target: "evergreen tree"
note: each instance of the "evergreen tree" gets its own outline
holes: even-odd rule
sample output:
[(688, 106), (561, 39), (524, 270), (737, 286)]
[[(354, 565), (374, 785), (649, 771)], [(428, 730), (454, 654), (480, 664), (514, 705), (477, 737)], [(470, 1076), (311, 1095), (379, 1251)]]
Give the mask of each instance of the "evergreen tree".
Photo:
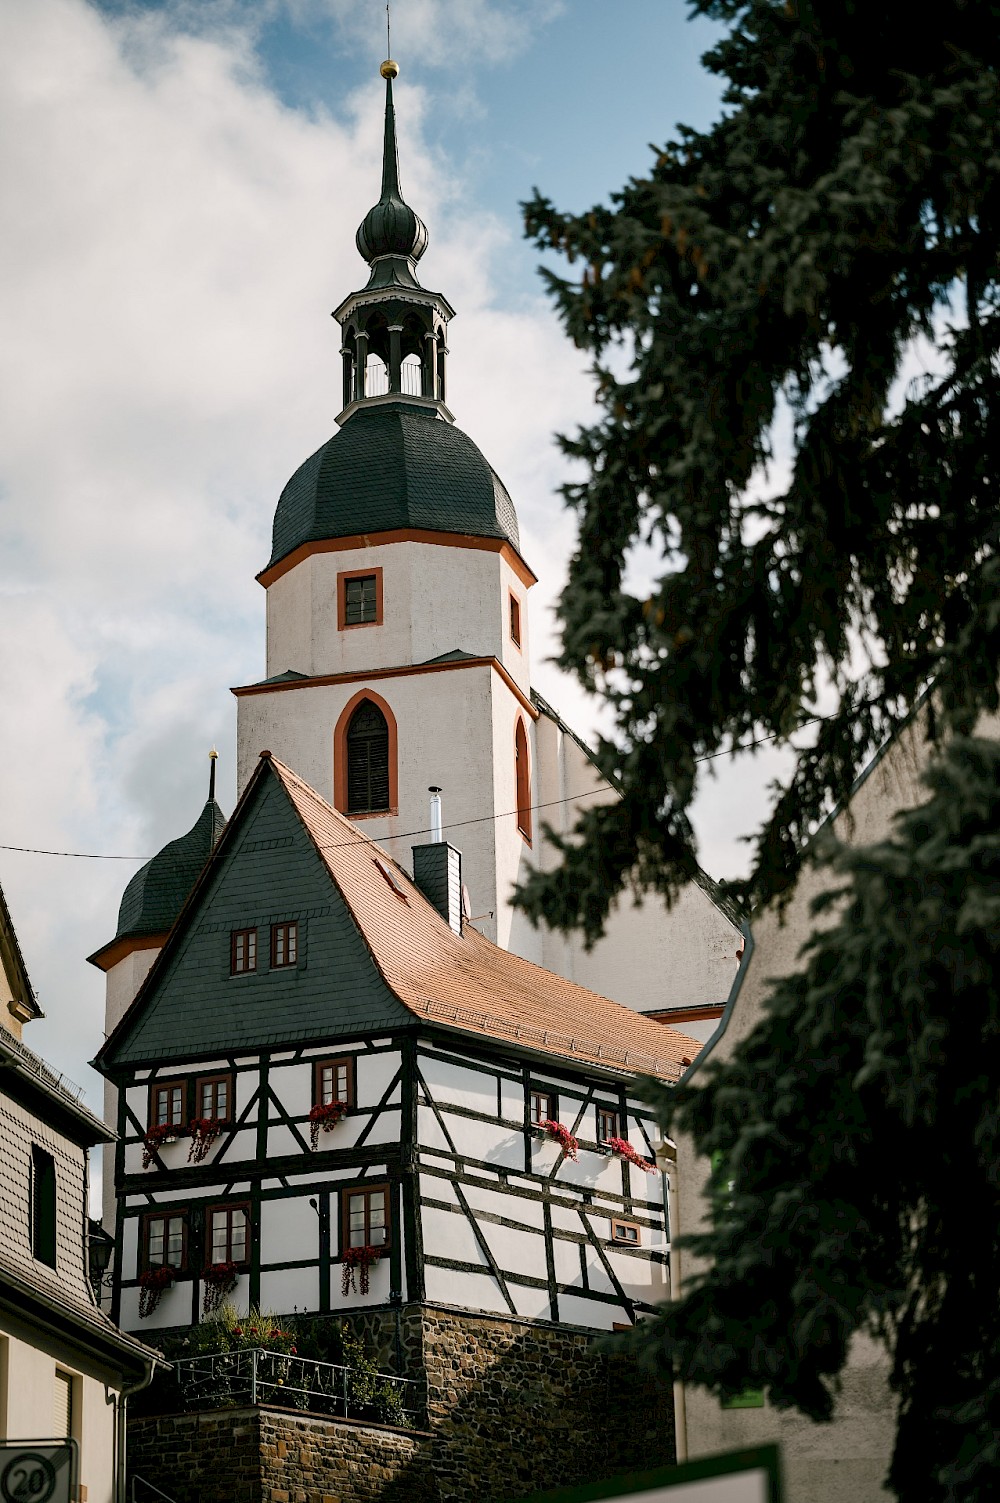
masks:
[[(890, 1482), (903, 1503), (978, 1503), (1000, 1492), (1000, 1107), (999, 1103), (1000, 747), (973, 736), (981, 712), (996, 710), (1000, 643), (997, 477), (1000, 171), (1000, 4), (951, 0), (920, 14), (894, 0), (696, 0), (693, 8), (729, 26), (706, 65), (726, 81), (722, 119), (706, 133), (683, 129), (608, 206), (570, 217), (538, 195), (525, 208), (529, 234), (583, 270), (547, 280), (570, 337), (593, 357), (601, 417), (562, 445), (583, 467), (565, 494), (579, 515), (580, 541), (561, 602), (562, 664), (612, 704), (616, 729), (598, 755), (623, 796), (582, 816), (555, 872), (533, 874), (518, 898), (531, 917), (597, 937), (613, 895), (628, 883), (671, 895), (698, 870), (689, 813), (701, 760), (771, 739), (796, 746), (792, 773), (755, 840), (750, 876), (732, 890), (750, 906), (788, 894), (816, 829), (876, 750), (924, 701), (937, 748), (930, 765), (930, 802), (899, 817), (892, 840), (854, 852), (813, 840), (813, 856), (833, 861), (839, 882), (800, 973), (777, 985), (753, 1034), (657, 1101), (664, 1123), (715, 1157), (711, 1226), (693, 1241), (707, 1270), (629, 1340), (650, 1361), (723, 1395), (761, 1385), (773, 1403), (828, 1417), (853, 1332), (867, 1329), (886, 1342), (901, 1408)], [(662, 556), (659, 578), (644, 599), (623, 587), (630, 551), (645, 543)]]
[(890, 1484), (902, 1503), (986, 1503), (1000, 1493), (1000, 995), (1000, 744), (958, 736), (929, 767), (930, 801), (897, 817), (893, 838), (868, 849), (839, 848), (832, 857), (840, 881), (816, 905), (838, 916), (811, 939), (804, 970), (775, 984), (763, 1018), (723, 1062), (711, 1058), (677, 1089), (649, 1086), (665, 1125), (688, 1133), (713, 1162), (710, 1228), (682, 1242), (709, 1261), (703, 1274), (686, 1280), (682, 1298), (636, 1328), (628, 1343), (650, 1363), (725, 1395), (760, 1386), (778, 1407), (794, 1406), (818, 1421), (829, 1417), (852, 1333), (864, 1330), (886, 1342), (900, 1405)]
[[(584, 216), (563, 215), (538, 194), (526, 207), (527, 229), (540, 247), (565, 254), (583, 272), (547, 280), (571, 339), (593, 355), (601, 418), (562, 445), (586, 470), (564, 493), (579, 515), (579, 543), (561, 600), (562, 664), (613, 705), (617, 732), (598, 752), (623, 798), (584, 813), (556, 871), (531, 875), (518, 899), (532, 917), (597, 937), (612, 896), (627, 883), (672, 895), (697, 869), (688, 813), (701, 760), (771, 738), (784, 741), (823, 714), (756, 839), (751, 875), (736, 896), (766, 901), (793, 883), (807, 836), (933, 679), (946, 728), (969, 732), (979, 709), (996, 707), (1000, 623), (995, 453), (998, 411), (998, 222), (1000, 218), (1000, 6), (980, 0), (945, 0), (920, 18), (899, 0), (697, 0), (693, 9), (729, 23), (729, 33), (704, 60), (726, 82), (724, 116), (706, 133), (685, 129), (657, 154), (650, 173)], [(647, 542), (663, 556), (656, 586), (641, 600), (622, 585), (630, 549)], [(791, 436), (775, 441), (784, 418)]]

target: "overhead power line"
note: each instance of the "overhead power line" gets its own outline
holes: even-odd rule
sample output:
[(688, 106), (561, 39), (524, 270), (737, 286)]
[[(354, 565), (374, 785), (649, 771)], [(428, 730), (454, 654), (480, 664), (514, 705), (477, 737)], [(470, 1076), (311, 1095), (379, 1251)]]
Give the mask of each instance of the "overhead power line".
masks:
[[(99, 853), (28, 847), (0, 843), (0, 851), (90, 860), (145, 862), (153, 858), (148, 856)], [(697, 764), (725, 756), (733, 756), (777, 739), (779, 733), (773, 733), (733, 749), (725, 749), (696, 758)], [(457, 829), (481, 823), (494, 822), (515, 816), (520, 812), (516, 809), (503, 813), (450, 822), (444, 825), (443, 829)], [(530, 806), (532, 813), (565, 804), (576, 804), (580, 799), (606, 791), (602, 788), (595, 788), (575, 795)], [(381, 838), (384, 840), (410, 839), (430, 832), (429, 826)], [(337, 849), (353, 845), (354, 841), (321, 846), (322, 849)], [(817, 716), (803, 722), (803, 727), (831, 717)]]

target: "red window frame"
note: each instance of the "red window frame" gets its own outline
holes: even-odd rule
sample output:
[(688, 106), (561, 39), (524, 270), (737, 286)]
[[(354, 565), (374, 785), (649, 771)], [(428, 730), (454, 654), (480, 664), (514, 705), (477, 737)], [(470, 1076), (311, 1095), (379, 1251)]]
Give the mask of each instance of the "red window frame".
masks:
[(297, 965), (298, 951), (297, 921), (285, 921), (271, 925), (270, 936), (270, 965), (272, 969), (285, 968), (293, 968)]
[(522, 644), (521, 623), (521, 603), (518, 597), (513, 591), (509, 591), (509, 627), (510, 639), (519, 650)]
[[(206, 1206), (205, 1229), (205, 1268), (225, 1262), (233, 1262), (238, 1267), (247, 1268), (250, 1263), (252, 1241), (251, 1208), (249, 1201), (239, 1201)], [(244, 1250), (242, 1257), (234, 1257), (233, 1221), (236, 1213), (243, 1213), (245, 1229)], [(215, 1244), (215, 1217), (226, 1217), (224, 1256), (217, 1256)]]
[[(174, 1079), (172, 1080), (155, 1080), (151, 1082), (149, 1094), (148, 1125), (152, 1127), (163, 1125), (174, 1126), (181, 1130), (185, 1128), (189, 1119), (188, 1106), (188, 1079)], [(180, 1115), (175, 1121), (172, 1112), (165, 1122), (160, 1123), (159, 1112), (159, 1099), (165, 1094), (180, 1091)]]
[[(314, 1065), (313, 1090), (313, 1105), (324, 1105), (329, 1104), (324, 1098), (323, 1071), (328, 1070), (334, 1071), (334, 1088), (329, 1101), (344, 1100), (350, 1109), (355, 1105), (355, 1057), (351, 1055), (317, 1060)], [(336, 1093), (337, 1073), (342, 1069), (346, 1071), (346, 1094), (342, 1096)]]
[[(372, 1246), (389, 1249), (391, 1237), (391, 1212), (390, 1187), (388, 1182), (370, 1185), (362, 1184), (340, 1190), (341, 1208), (341, 1243), (342, 1253), (351, 1247)], [(364, 1200), (363, 1227), (351, 1228), (352, 1198)], [(382, 1195), (382, 1226), (372, 1226), (372, 1197)], [(383, 1240), (376, 1242), (371, 1242), (372, 1231), (383, 1231)], [(352, 1240), (354, 1234), (360, 1231), (363, 1240)]]
[[(257, 928), (252, 928), (231, 931), (231, 975), (242, 975), (254, 973), (257, 968)], [(244, 949), (240, 950), (239, 941), (243, 941)]]
[[(192, 1116), (229, 1124), (233, 1119), (233, 1100), (234, 1082), (232, 1073), (221, 1074), (198, 1077), (195, 1082), (195, 1109)], [(218, 1100), (220, 1093), (220, 1087), (224, 1087), (226, 1104), (224, 1111), (218, 1111)], [(205, 1089), (209, 1091), (210, 1097), (207, 1111), (204, 1096)]]
[(618, 1110), (609, 1107), (597, 1106), (598, 1142), (605, 1143), (611, 1138), (621, 1136)]
[(616, 1244), (637, 1247), (642, 1245), (641, 1238), (641, 1229), (639, 1225), (621, 1218), (613, 1217), (610, 1224), (611, 1228), (611, 1241)]
[[(337, 607), (338, 629), (342, 631), (368, 628), (383, 625), (383, 570), (381, 566), (372, 566), (365, 568), (339, 572), (337, 576)], [(347, 585), (350, 580), (373, 578), (375, 585), (375, 617), (368, 621), (347, 623)]]
[(540, 1126), (545, 1120), (556, 1120), (556, 1098), (551, 1092), (532, 1088), (529, 1095), (529, 1120), (533, 1126)]
[(140, 1265), (143, 1272), (159, 1267), (168, 1266), (165, 1261), (153, 1262), (150, 1255), (150, 1236), (152, 1227), (155, 1222), (164, 1222), (164, 1247), (169, 1252), (169, 1222), (175, 1220), (181, 1221), (181, 1239), (180, 1262), (169, 1263), (179, 1274), (188, 1271), (189, 1237), (189, 1212), (187, 1207), (171, 1207), (147, 1212), (143, 1214), (140, 1243), (141, 1253)]
[(532, 839), (531, 796), (531, 779), (528, 740), (523, 718), (518, 716), (515, 727), (514, 748), (515, 798), (517, 828), (530, 846)]

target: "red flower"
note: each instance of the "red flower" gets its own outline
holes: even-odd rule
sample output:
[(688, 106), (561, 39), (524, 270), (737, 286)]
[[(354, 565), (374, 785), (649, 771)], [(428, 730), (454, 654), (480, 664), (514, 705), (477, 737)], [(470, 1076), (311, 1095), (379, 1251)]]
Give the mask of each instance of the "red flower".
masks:
[(573, 1160), (578, 1161), (578, 1141), (569, 1130), (559, 1122), (548, 1119), (540, 1124), (541, 1128), (549, 1138), (559, 1143), (565, 1155)]
[(325, 1132), (331, 1131), (348, 1111), (347, 1103), (340, 1101), (333, 1101), (326, 1104), (316, 1104), (311, 1109), (309, 1115), (311, 1148), (315, 1151), (317, 1147), (319, 1134), (321, 1130)]
[(192, 1118), (188, 1128), (192, 1141), (188, 1156), (188, 1162), (200, 1163), (205, 1159), (212, 1145), (221, 1132), (224, 1124), (221, 1120), (205, 1118)]
[(655, 1164), (640, 1156), (629, 1142), (619, 1137), (612, 1137), (605, 1140), (606, 1146), (610, 1148), (613, 1154), (628, 1161), (648, 1173), (655, 1172)]
[(368, 1245), (360, 1247), (351, 1247), (346, 1249), (343, 1256), (342, 1279), (342, 1293), (345, 1297), (355, 1289), (355, 1269), (360, 1270), (360, 1295), (367, 1295), (369, 1291), (369, 1270), (380, 1259), (383, 1249)]
[(140, 1293), (139, 1314), (140, 1318), (148, 1318), (155, 1310), (164, 1291), (173, 1285), (176, 1275), (175, 1269), (169, 1265), (163, 1265), (145, 1270), (140, 1277)]

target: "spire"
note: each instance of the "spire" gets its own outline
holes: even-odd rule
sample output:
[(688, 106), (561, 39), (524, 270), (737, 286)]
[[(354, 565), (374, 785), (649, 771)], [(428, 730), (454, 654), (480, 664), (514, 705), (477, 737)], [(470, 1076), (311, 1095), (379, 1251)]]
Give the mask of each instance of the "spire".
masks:
[(398, 66), (390, 57), (381, 64), (380, 72), (386, 83), (383, 169), (381, 197), (378, 203), (369, 210), (357, 232), (356, 242), (360, 255), (371, 264), (383, 256), (401, 257), (413, 263), (422, 256), (428, 244), (428, 232), (422, 220), (403, 200), (399, 183), (398, 152), (391, 80), (399, 74)]

